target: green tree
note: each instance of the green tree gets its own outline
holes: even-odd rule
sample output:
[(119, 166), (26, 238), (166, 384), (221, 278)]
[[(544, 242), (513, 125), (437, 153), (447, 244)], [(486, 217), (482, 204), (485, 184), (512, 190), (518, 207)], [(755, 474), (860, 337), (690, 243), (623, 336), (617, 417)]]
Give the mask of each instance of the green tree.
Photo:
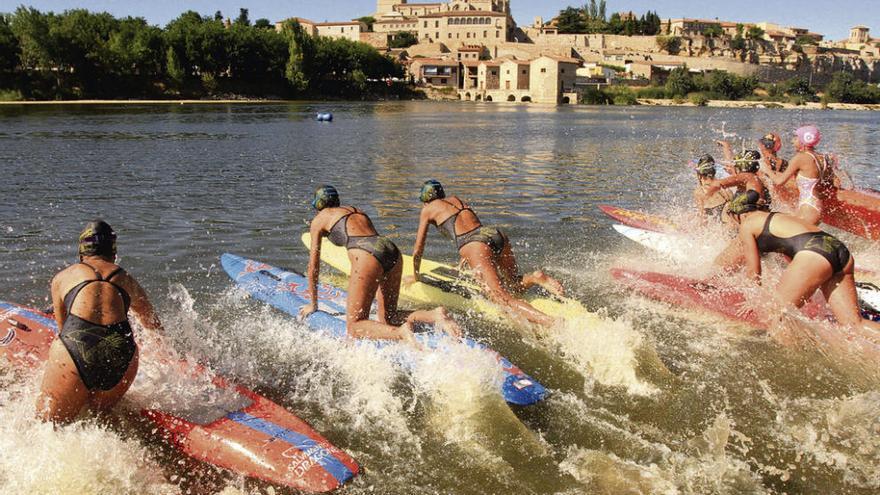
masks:
[(249, 11), (247, 8), (240, 8), (240, 12), (238, 16), (233, 23), (234, 25), (243, 26), (250, 26)]
[(754, 40), (762, 39), (766, 32), (761, 28), (757, 26), (751, 26), (747, 31), (745, 36), (747, 39)]
[(274, 27), (269, 19), (263, 18), (259, 18), (261, 19), (257, 19), (254, 23), (254, 27), (260, 29), (274, 29)]
[(400, 31), (402, 32), (393, 33), (393, 37), (389, 43), (389, 48), (407, 48), (414, 45), (418, 43), (418, 39), (417, 36), (410, 32), (404, 31)]
[(706, 27), (702, 32), (703, 35), (709, 38), (718, 38), (722, 36), (723, 32), (721, 26), (716, 24), (711, 24)]
[(166, 50), (166, 69), (168, 77), (173, 81), (179, 84), (183, 83), (189, 74), (188, 72), (180, 60), (176, 50), (170, 46)]
[(844, 103), (850, 103), (867, 104), (880, 102), (880, 89), (873, 85), (868, 85), (864, 81), (857, 79), (850, 72), (837, 72), (833, 77), (831, 81), (826, 87), (825, 91), (828, 97), (833, 101)]
[(54, 64), (54, 37), (50, 35), (50, 23), (54, 23), (54, 14), (45, 15), (35, 9), (22, 7), (16, 9), (10, 23), (10, 28), (15, 36), (19, 43), (21, 65), (27, 69), (50, 69)]
[(305, 91), (310, 85), (310, 73), (313, 66), (315, 53), (314, 40), (307, 34), (296, 20), (289, 20), (284, 23), (282, 31), (288, 42), (288, 59), (285, 65), (285, 77), (295, 91), (300, 92)]
[(672, 70), (667, 79), (665, 86), (666, 92), (668, 97), (684, 97), (696, 89), (696, 86), (692, 75), (686, 65)]
[(790, 96), (801, 97), (808, 101), (812, 101), (816, 99), (816, 90), (811, 85), (807, 78), (798, 76), (788, 80), (781, 84), (781, 90), (786, 94)]
[(375, 24), (376, 20), (373, 16), (364, 16), (357, 19), (356, 20), (356, 21), (364, 23), (367, 27), (367, 32), (372, 32), (373, 30), (373, 25)]
[(559, 12), (557, 19), (557, 28), (559, 33), (564, 34), (584, 33), (586, 30), (586, 23), (582, 11), (573, 7), (569, 7)]
[(20, 48), (18, 40), (12, 30), (10, 23), (10, 16), (4, 14), (0, 14), (0, 72), (11, 72), (19, 65), (19, 57)]
[(656, 42), (659, 48), (664, 51), (671, 55), (676, 55), (680, 52), (681, 46), (681, 39), (677, 37), (673, 36), (669, 36), (658, 35), (656, 38)]

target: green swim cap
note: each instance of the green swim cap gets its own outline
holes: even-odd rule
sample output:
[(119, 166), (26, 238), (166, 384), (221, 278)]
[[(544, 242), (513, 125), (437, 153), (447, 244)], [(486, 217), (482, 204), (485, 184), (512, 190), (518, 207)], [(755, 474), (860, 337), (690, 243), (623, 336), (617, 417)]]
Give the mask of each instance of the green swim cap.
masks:
[(420, 193), (420, 198), (421, 202), (426, 203), (430, 202), (436, 199), (442, 199), (446, 197), (445, 192), (440, 182), (432, 179), (425, 182)]
[(86, 226), (79, 237), (78, 252), (81, 257), (88, 256), (98, 256), (115, 257), (117, 251), (116, 244), (117, 237), (111, 226), (101, 219), (95, 219)]
[(325, 185), (316, 190), (312, 204), (315, 209), (319, 211), (329, 207), (336, 207), (340, 206), (340, 199), (337, 191), (333, 186)]
[(769, 207), (761, 198), (758, 192), (752, 190), (744, 192), (740, 192), (734, 195), (729, 204), (728, 209), (730, 214), (740, 215), (746, 213), (760, 210), (764, 211), (768, 211)]
[(734, 160), (734, 167), (737, 172), (744, 173), (756, 173), (760, 167), (761, 154), (757, 151), (753, 150), (748, 150), (738, 154), (737, 154)]
[(708, 154), (704, 154), (696, 163), (695, 169), (697, 172), (697, 174), (703, 177), (710, 177), (714, 178), (716, 174), (716, 166), (714, 158)]

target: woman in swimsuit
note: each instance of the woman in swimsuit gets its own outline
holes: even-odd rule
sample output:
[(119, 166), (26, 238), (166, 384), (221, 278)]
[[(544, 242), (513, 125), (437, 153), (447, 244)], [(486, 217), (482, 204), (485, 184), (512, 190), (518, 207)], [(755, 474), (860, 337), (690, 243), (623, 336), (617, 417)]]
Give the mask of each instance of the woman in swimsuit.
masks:
[(61, 330), (59, 336), (50, 348), (37, 405), (38, 415), (44, 420), (59, 423), (71, 422), (86, 405), (99, 411), (109, 409), (121, 399), (135, 378), (138, 368), (138, 349), (128, 317), (130, 311), (146, 329), (162, 332), (162, 327), (144, 291), (136, 280), (115, 264), (116, 254), (116, 234), (106, 222), (96, 220), (88, 225), (79, 238), (79, 262), (63, 270), (54, 277), (51, 284), (51, 294), (56, 322)]
[(837, 320), (841, 325), (853, 328), (863, 327), (880, 331), (880, 324), (863, 319), (859, 308), (854, 276), (854, 260), (846, 246), (836, 238), (795, 216), (770, 212), (755, 192), (738, 193), (731, 202), (730, 213), (739, 225), (739, 236), (745, 248), (746, 269), (749, 275), (759, 282), (761, 275), (761, 255), (772, 252), (784, 254), (791, 260), (776, 288), (776, 298), (787, 306), (801, 307), (810, 299), (817, 289), (821, 289)]
[[(788, 168), (789, 162), (778, 155), (782, 147), (782, 141), (780, 136), (774, 133), (770, 133), (758, 140), (758, 146), (762, 157), (760, 171), (769, 170), (779, 173), (784, 173)], [(765, 183), (771, 191), (772, 197), (787, 205), (797, 205), (799, 194), (796, 187), (792, 185), (776, 186), (772, 180), (766, 180)]]
[(727, 205), (732, 196), (727, 189), (721, 189), (709, 196), (705, 195), (707, 190), (716, 175), (716, 164), (714, 159), (711, 155), (705, 154), (698, 161), (692, 162), (697, 173), (698, 185), (694, 191), (694, 199), (699, 212), (703, 220), (710, 218), (714, 218), (725, 223), (729, 221), (729, 217), (725, 214)]
[(827, 157), (816, 153), (815, 148), (821, 140), (821, 134), (816, 126), (807, 126), (797, 129), (793, 142), (798, 152), (791, 161), (789, 167), (783, 172), (774, 170), (766, 165), (761, 169), (764, 175), (777, 187), (787, 183), (791, 178), (796, 176), (796, 183), (799, 193), (797, 216), (811, 224), (818, 225), (821, 219), (823, 208), (823, 200), (833, 193), (834, 187), (834, 180), (833, 165)]
[(430, 179), (423, 186), (420, 196), (423, 205), (413, 254), (414, 276), (408, 283), (419, 281), (421, 258), (424, 251), (429, 226), (434, 225), (445, 235), (453, 241), (463, 261), (469, 265), (486, 290), (491, 300), (513, 311), (532, 323), (548, 327), (556, 323), (554, 319), (536, 309), (526, 302), (515, 297), (510, 292), (520, 294), (533, 285), (540, 285), (553, 294), (562, 296), (564, 291), (560, 283), (539, 270), (521, 277), (508, 238), (497, 228), (483, 226), (478, 217), (468, 205), (455, 196), (447, 197), (441, 183)]
[[(704, 198), (710, 197), (717, 192), (727, 188), (736, 187), (737, 193), (752, 192), (760, 198), (763, 204), (769, 207), (770, 201), (769, 192), (756, 174), (759, 168), (760, 155), (757, 151), (749, 150), (734, 156), (727, 142), (720, 141), (718, 142), (724, 149), (725, 157), (733, 163), (733, 175), (721, 180), (709, 180), (703, 191)], [(722, 252), (715, 258), (715, 264), (720, 266), (727, 270), (731, 270), (741, 265), (744, 258), (743, 246), (738, 238), (734, 238)]]
[[(331, 186), (323, 186), (317, 190), (312, 205), (319, 212), (312, 221), (310, 229), (311, 241), (308, 281), (311, 304), (301, 310), (300, 317), (305, 317), (318, 310), (318, 284), (322, 238), (327, 237), (334, 244), (347, 249), (351, 267), (346, 311), (348, 335), (354, 338), (391, 340), (402, 340), (416, 346), (412, 326), (414, 322), (435, 324), (454, 337), (461, 337), (461, 329), (442, 307), (431, 311), (416, 311), (408, 314), (398, 311), (397, 307), (403, 268), (401, 253), (393, 242), (377, 233), (369, 217), (361, 211), (351, 206), (341, 206), (337, 190)], [(375, 297), (378, 301), (378, 321), (369, 320), (371, 307)]]

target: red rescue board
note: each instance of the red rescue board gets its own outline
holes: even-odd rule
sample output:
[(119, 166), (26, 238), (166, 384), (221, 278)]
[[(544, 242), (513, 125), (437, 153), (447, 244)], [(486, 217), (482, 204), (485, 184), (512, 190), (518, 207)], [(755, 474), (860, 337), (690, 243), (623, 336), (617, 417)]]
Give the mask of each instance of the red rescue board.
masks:
[[(170, 361), (166, 365), (175, 367), (184, 376), (201, 375), (213, 389), (198, 392), (214, 401), (192, 400), (181, 409), (173, 412), (145, 408), (140, 412), (160, 427), (164, 437), (183, 453), (193, 458), (239, 474), (302, 491), (320, 493), (336, 490), (359, 472), (359, 466), (349, 455), (334, 446), (302, 420), (280, 406), (248, 389), (230, 384), (221, 377), (210, 375), (202, 366)], [(49, 349), (56, 336), (57, 325), (52, 317), (44, 313), (18, 305), (0, 302), (0, 354), (18, 367), (33, 369), (40, 367), (47, 357)]]
[(600, 210), (613, 219), (625, 225), (632, 227), (655, 232), (668, 233), (673, 233), (680, 232), (680, 228), (669, 220), (660, 216), (629, 210), (608, 205), (599, 205)]

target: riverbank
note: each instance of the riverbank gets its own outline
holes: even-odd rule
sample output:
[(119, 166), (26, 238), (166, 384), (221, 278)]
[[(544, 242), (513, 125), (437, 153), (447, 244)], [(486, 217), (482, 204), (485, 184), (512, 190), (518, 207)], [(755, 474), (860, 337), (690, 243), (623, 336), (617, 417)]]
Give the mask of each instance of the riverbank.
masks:
[(143, 104), (158, 105), (199, 105), (222, 104), (271, 104), (296, 102), (300, 100), (262, 99), (228, 99), (206, 100), (189, 99), (175, 100), (160, 100), (156, 99), (134, 100), (112, 100), (90, 99), (88, 100), (57, 100), (35, 101), (0, 101), (0, 105), (27, 105), (31, 106), (36, 105), (139, 105)]
[(678, 102), (670, 99), (637, 99), (639, 105), (673, 107), (688, 107), (703, 106), (717, 108), (756, 108), (760, 109), (764, 108), (810, 110), (840, 110), (863, 111), (880, 111), (880, 104), (858, 104), (809, 102), (799, 105), (792, 103), (788, 103), (761, 101), (708, 100), (705, 105), (698, 105), (689, 101)]

